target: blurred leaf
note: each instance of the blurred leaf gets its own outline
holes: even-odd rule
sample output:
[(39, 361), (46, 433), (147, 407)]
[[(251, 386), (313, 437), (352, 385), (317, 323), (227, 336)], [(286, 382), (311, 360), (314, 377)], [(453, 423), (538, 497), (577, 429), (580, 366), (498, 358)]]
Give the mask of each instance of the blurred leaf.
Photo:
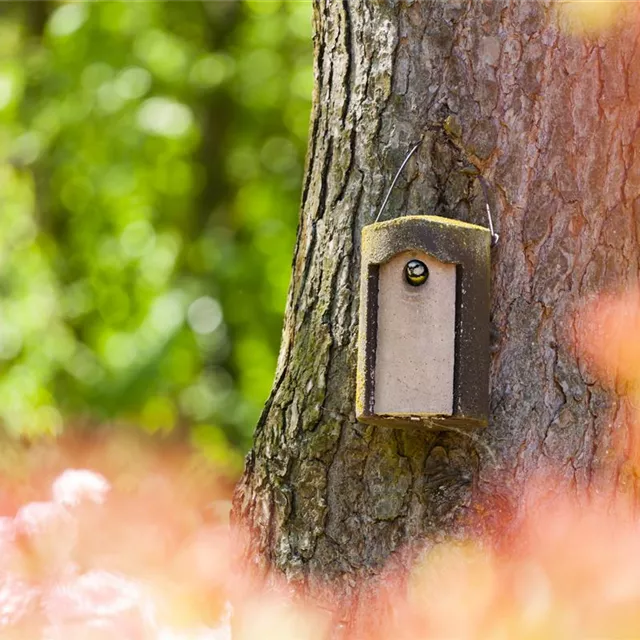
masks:
[(290, 270), (312, 87), (311, 44), (311, 4), (270, 2), (184, 3), (5, 3), (0, 14), (0, 185), (3, 229), (0, 241), (0, 420), (14, 434), (55, 433), (73, 421), (126, 420), (149, 432), (179, 430), (212, 456), (237, 461), (233, 447), (245, 448), (273, 377)]

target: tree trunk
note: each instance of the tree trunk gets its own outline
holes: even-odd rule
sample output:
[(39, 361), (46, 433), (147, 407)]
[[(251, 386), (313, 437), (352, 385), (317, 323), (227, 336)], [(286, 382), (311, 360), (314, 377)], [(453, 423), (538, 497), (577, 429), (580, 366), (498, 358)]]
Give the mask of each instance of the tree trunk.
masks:
[[(315, 93), (299, 229), (278, 369), (235, 500), (234, 521), (248, 528), (247, 560), (258, 569), (282, 574), (313, 597), (329, 580), (339, 592), (338, 617), (350, 625), (357, 616), (359, 582), (376, 575), (405, 547), (479, 535), (496, 536), (523, 511), (522, 490), (540, 466), (553, 466), (559, 474), (558, 490), (587, 495), (598, 487), (613, 492), (625, 485), (623, 452), (613, 447), (614, 436), (626, 433), (624, 404), (619, 395), (606, 393), (571, 347), (578, 304), (600, 291), (635, 284), (638, 280), (640, 163), (635, 151), (639, 129), (640, 68), (636, 24), (640, 17), (636, 3), (615, 5), (620, 14), (613, 30), (593, 35), (572, 33), (566, 6), (548, 2), (502, 0), (340, 1), (315, 4)], [(354, 407), (361, 229), (372, 221), (394, 174), (413, 143), (425, 137), (396, 188), (383, 219), (404, 214), (433, 214), (486, 225), (483, 197), (474, 170), (488, 178), (499, 243), (492, 253), (492, 333), (491, 414), (489, 428), (470, 437), (460, 433), (389, 429), (356, 423)]]

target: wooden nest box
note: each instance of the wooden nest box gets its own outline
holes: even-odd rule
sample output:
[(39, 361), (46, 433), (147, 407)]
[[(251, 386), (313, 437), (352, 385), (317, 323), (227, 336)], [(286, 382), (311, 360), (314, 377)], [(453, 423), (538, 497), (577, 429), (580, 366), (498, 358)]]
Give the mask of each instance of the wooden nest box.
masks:
[(451, 427), (468, 429), (486, 426), (488, 417), (490, 273), (490, 231), (483, 227), (435, 216), (405, 216), (388, 221), (372, 224), (362, 229), (361, 278), (356, 413), (360, 422), (396, 427), (415, 426), (437, 429)]

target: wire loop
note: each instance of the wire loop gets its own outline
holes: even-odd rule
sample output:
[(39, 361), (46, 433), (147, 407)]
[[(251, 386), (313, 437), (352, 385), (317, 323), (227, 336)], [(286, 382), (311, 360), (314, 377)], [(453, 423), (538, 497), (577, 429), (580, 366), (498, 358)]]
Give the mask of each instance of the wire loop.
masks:
[[(386, 206), (399, 177), (407, 163), (422, 143), (423, 138), (412, 147), (403, 161), (395, 175), (382, 203), (379, 209), (374, 222), (378, 222), (379, 219)], [(478, 173), (476, 176), (481, 186), (485, 202), (485, 208), (487, 215), (488, 223), (491, 236), (491, 247), (495, 247), (499, 240), (499, 236), (494, 229), (489, 201), (488, 184), (485, 178)]]

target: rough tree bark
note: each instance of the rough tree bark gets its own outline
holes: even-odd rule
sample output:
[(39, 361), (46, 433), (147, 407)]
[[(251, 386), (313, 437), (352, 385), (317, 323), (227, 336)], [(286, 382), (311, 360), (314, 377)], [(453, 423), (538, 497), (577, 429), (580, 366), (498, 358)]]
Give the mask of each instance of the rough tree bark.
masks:
[[(640, 179), (639, 137), (640, 61), (637, 38), (640, 13), (635, 2), (622, 6), (616, 29), (594, 36), (577, 36), (563, 30), (559, 5), (531, 0), (432, 0), (410, 1), (339, 0), (315, 4), (315, 94), (299, 230), (278, 370), (235, 500), (234, 519), (251, 531), (245, 556), (256, 568), (278, 572), (313, 596), (328, 579), (341, 595), (337, 616), (348, 626), (358, 615), (358, 581), (376, 575), (404, 546), (494, 533), (506, 520), (517, 521), (523, 488), (540, 466), (553, 465), (560, 475), (557, 488), (586, 495), (597, 488), (613, 492), (629, 484), (624, 452), (611, 444), (625, 429), (624, 402), (602, 388), (569, 346), (574, 328), (572, 316), (580, 301), (600, 291), (637, 283), (639, 267)], [(490, 426), (475, 439), (449, 432), (402, 431), (360, 425), (353, 419), (361, 227), (372, 222), (390, 180), (412, 144), (423, 135), (426, 140), (407, 167), (384, 215), (431, 213), (485, 225), (482, 195), (473, 173), (476, 168), (490, 181), (500, 243), (493, 252), (491, 413)]]

